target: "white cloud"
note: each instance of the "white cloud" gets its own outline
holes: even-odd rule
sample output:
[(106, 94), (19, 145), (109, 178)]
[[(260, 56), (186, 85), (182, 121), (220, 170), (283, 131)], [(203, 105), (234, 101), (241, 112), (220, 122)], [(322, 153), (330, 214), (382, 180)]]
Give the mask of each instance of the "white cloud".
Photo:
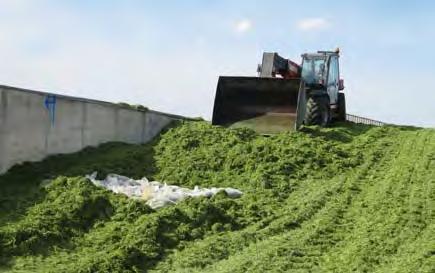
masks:
[(235, 25), (235, 31), (239, 33), (244, 33), (250, 30), (251, 30), (253, 25), (251, 20), (247, 19), (242, 19), (244, 20), (237, 21)]
[(330, 27), (330, 22), (324, 18), (305, 18), (301, 20), (297, 23), (297, 25), (298, 29), (304, 31), (309, 31), (326, 29)]

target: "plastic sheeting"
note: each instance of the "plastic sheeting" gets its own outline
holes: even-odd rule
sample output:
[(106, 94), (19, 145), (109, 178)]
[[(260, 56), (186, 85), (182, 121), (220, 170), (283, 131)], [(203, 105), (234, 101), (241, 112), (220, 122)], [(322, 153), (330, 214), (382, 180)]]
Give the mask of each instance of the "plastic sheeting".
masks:
[(193, 190), (156, 181), (148, 181), (148, 179), (144, 178), (137, 180), (115, 174), (110, 174), (103, 180), (96, 180), (97, 174), (95, 171), (93, 174), (86, 176), (91, 182), (97, 186), (103, 187), (117, 193), (125, 194), (130, 197), (145, 200), (149, 206), (154, 209), (177, 203), (182, 200), (189, 197), (198, 197), (203, 196), (210, 197), (221, 191), (225, 191), (228, 196), (236, 199), (242, 195), (242, 191), (232, 188), (200, 188), (196, 185)]

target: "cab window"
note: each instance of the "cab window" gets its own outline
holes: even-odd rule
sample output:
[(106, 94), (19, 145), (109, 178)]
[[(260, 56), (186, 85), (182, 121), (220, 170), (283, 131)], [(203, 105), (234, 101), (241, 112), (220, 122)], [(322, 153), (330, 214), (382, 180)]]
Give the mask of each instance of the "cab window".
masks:
[(331, 57), (330, 62), (330, 68), (328, 76), (328, 85), (333, 85), (338, 83), (338, 62), (337, 57)]
[(324, 75), (325, 65), (325, 59), (323, 58), (305, 58), (302, 67), (302, 77), (306, 83), (311, 84), (319, 83), (319, 82), (323, 81), (326, 75)]

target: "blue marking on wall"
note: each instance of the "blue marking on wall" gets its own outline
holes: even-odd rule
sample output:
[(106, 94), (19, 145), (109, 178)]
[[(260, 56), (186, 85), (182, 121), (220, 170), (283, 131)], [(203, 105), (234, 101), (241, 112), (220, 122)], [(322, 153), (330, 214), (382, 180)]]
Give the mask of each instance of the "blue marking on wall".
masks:
[(47, 95), (45, 98), (45, 103), (44, 101), (45, 107), (48, 110), (51, 123), (52, 126), (54, 126), (55, 122), (55, 118), (56, 100), (56, 96), (54, 95)]

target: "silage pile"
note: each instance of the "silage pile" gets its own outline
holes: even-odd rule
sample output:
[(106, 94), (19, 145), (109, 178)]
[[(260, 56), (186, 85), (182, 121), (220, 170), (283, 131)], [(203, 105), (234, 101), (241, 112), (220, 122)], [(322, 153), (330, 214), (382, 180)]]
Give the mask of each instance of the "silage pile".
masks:
[[(331, 129), (306, 128), (305, 132), (287, 133), (269, 137), (260, 136), (248, 130), (230, 130), (214, 127), (202, 122), (186, 122), (171, 129), (152, 143), (140, 146), (116, 143), (108, 144), (72, 155), (53, 157), (41, 162), (16, 167), (0, 178), (0, 270), (22, 272), (297, 272), (432, 272), (435, 268), (435, 186), (435, 131), (428, 129), (385, 127), (343, 124)], [(176, 205), (154, 210), (141, 200), (134, 200), (93, 185), (83, 176), (97, 170), (101, 179), (111, 172), (138, 179), (145, 177), (186, 188), (215, 186), (241, 189), (243, 195), (237, 199), (229, 198), (224, 191), (211, 197), (187, 198)]]

